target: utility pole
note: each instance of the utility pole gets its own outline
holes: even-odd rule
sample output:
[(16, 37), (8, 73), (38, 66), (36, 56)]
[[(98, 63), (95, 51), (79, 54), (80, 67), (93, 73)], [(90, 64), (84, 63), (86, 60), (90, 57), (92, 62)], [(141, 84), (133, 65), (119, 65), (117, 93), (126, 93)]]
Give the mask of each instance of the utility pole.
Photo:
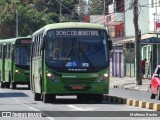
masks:
[[(105, 21), (104, 20), (105, 20), (105, 16), (106, 8), (105, 10), (106, 5), (105, 0), (103, 0), (103, 11), (104, 18), (103, 22), (105, 27)], [(109, 29), (109, 28), (108, 27), (108, 29)]]
[(62, 0), (60, 0), (60, 19), (59, 17), (60, 21), (61, 23), (62, 17)]
[(103, 0), (103, 14), (105, 17), (105, 13), (106, 9), (105, 11), (106, 4), (105, 0)]
[(16, 37), (18, 37), (18, 10), (16, 8)]
[(83, 1), (79, 0), (78, 10), (79, 20), (82, 21), (82, 11), (83, 13), (82, 8), (82, 2)]
[(141, 35), (141, 31), (139, 30), (138, 21), (138, 0), (134, 0), (133, 7), (133, 11), (134, 17), (133, 21), (135, 29), (135, 56), (136, 70), (136, 85), (142, 85), (141, 74), (141, 48), (140, 43)]

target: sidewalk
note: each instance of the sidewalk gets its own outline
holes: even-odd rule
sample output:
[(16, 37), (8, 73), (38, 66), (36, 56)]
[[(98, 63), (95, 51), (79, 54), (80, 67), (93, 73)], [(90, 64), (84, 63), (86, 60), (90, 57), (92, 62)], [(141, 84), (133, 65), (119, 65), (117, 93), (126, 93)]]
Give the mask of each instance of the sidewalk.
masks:
[(111, 77), (110, 80), (110, 88), (121, 88), (133, 90), (144, 91), (149, 91), (149, 87), (150, 81), (149, 79), (143, 79), (142, 81), (142, 85), (136, 85), (136, 78), (134, 77), (135, 78), (127, 77), (120, 78), (118, 77)]

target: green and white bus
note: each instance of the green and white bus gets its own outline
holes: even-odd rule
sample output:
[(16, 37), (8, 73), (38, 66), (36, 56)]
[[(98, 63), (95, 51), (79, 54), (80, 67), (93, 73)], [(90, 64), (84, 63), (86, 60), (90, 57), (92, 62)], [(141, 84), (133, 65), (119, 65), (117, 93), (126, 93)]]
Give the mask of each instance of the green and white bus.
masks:
[(23, 37), (7, 39), (0, 40), (0, 76), (1, 88), (10, 88), (10, 85), (12, 89), (15, 89), (17, 84), (28, 84), (29, 88), (30, 86), (29, 73), (29, 67), (30, 63), (29, 62), (30, 54), (30, 50), (31, 46), (32, 38), (28, 36), (29, 37)]
[(69, 22), (65, 23), (59, 23), (51, 24), (47, 25), (35, 32), (32, 36), (31, 54), (30, 65), (30, 77), (31, 89), (34, 94), (34, 100), (36, 101), (41, 100), (45, 103), (52, 102), (56, 99), (56, 95), (77, 95), (78, 100), (82, 100), (86, 99), (88, 100), (93, 99), (98, 102), (102, 101), (103, 94), (108, 94), (109, 90), (109, 73), (110, 75), (109, 66), (109, 54), (112, 47), (112, 43), (109, 39), (105, 27), (100, 25), (88, 23), (74, 22)]

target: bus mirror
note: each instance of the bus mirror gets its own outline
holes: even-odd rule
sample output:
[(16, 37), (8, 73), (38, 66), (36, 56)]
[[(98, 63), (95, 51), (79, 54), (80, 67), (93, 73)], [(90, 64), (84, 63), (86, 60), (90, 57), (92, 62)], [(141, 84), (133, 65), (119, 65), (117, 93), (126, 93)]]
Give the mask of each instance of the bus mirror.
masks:
[(41, 46), (41, 50), (44, 50), (45, 48), (45, 42), (47, 38), (48, 37), (44, 36), (43, 39)]
[(112, 41), (111, 40), (107, 41), (109, 42), (109, 50), (112, 50)]

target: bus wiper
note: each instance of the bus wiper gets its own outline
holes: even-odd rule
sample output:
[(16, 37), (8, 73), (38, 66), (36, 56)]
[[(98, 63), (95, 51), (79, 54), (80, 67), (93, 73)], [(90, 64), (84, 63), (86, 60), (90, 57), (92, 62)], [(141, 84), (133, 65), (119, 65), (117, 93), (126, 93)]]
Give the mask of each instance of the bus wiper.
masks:
[(68, 61), (69, 57), (74, 49), (75, 48), (71, 48), (71, 49), (66, 57), (66, 61), (65, 59), (63, 67), (64, 65), (65, 67), (66, 62)]

